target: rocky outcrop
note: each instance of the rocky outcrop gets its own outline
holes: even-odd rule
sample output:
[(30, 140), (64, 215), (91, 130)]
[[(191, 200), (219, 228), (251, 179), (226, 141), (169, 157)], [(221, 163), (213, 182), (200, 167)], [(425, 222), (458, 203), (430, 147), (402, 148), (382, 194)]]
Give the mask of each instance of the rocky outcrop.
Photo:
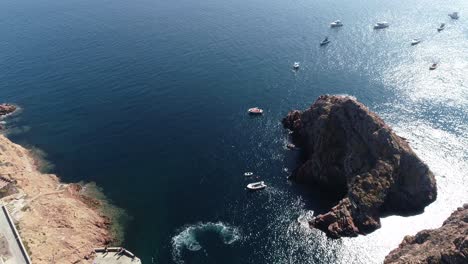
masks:
[(386, 264), (406, 264), (410, 263), (415, 264), (431, 263), (462, 264), (468, 263), (468, 203), (457, 209), (443, 224), (440, 228), (431, 230), (424, 230), (419, 232), (414, 236), (406, 236), (398, 248), (389, 253), (384, 262)]
[(327, 213), (316, 217), (309, 224), (324, 231), (329, 237), (353, 236), (370, 233), (380, 227), (380, 215), (385, 214), (407, 215), (423, 211), (424, 207), (436, 199), (436, 183), (433, 175), (426, 164), (421, 161), (411, 149), (405, 139), (397, 136), (383, 120), (365, 106), (352, 97), (323, 95), (319, 97), (315, 103), (306, 111), (292, 111), (282, 120), (284, 127), (291, 130), (293, 143), (302, 149), (305, 158), (303, 164), (296, 169), (292, 176), (295, 181), (310, 185), (316, 185), (333, 191), (343, 199)]
[(0, 117), (4, 115), (5, 115), (9, 114), (13, 112), (18, 108), (15, 106), (10, 104), (6, 104), (6, 103), (4, 104), (0, 104)]

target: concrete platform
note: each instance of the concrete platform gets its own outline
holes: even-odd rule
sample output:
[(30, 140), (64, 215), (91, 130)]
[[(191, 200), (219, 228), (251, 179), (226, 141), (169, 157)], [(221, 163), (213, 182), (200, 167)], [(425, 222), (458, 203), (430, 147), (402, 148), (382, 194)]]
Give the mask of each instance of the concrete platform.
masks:
[(141, 264), (141, 260), (134, 255), (134, 254), (127, 250), (123, 249), (119, 247), (110, 247), (108, 248), (99, 248), (95, 249), (96, 257), (93, 262), (93, 264)]

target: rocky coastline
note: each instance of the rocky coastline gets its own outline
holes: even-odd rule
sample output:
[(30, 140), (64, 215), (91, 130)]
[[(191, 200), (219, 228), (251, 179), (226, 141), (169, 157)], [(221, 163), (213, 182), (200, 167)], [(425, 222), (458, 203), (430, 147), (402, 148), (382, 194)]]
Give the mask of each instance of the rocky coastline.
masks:
[[(12, 142), (0, 133), (0, 180), (5, 183), (0, 189), (0, 201), (7, 207), (15, 222), (20, 235), (33, 263), (38, 264), (63, 263), (91, 263), (94, 255), (93, 248), (106, 246), (115, 240), (111, 230), (111, 219), (102, 212), (103, 201), (91, 197), (85, 193), (82, 186), (78, 184), (63, 184), (56, 175), (43, 173), (39, 170), (37, 160), (30, 151)], [(3, 103), (0, 107), (0, 117), (16, 110), (14, 106)]]
[(396, 135), (382, 119), (353, 97), (341, 96), (323, 95), (306, 111), (291, 111), (282, 121), (284, 127), (292, 131), (292, 142), (301, 149), (304, 159), (302, 164), (296, 169), (291, 177), (295, 182), (329, 190), (341, 201), (328, 212), (317, 216), (309, 223), (311, 227), (318, 228), (332, 238), (349, 237), (370, 233), (381, 227), (380, 217), (385, 214), (408, 215), (421, 213), (427, 205), (435, 201), (437, 194), (436, 182), (434, 176), (425, 163), (420, 160), (410, 147), (405, 139)]
[(464, 204), (463, 206), (456, 209), (440, 228), (420, 231), (414, 236), (406, 236), (398, 248), (390, 252), (385, 259), (384, 264), (391, 264), (420, 263), (440, 263), (461, 264), (468, 263), (468, 204)]

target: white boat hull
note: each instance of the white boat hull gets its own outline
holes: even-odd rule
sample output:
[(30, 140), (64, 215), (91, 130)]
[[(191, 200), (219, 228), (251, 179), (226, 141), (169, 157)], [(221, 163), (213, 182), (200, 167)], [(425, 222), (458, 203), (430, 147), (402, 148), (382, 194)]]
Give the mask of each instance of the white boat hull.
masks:
[(247, 189), (252, 190), (260, 190), (265, 188), (268, 186), (262, 181), (260, 182), (251, 183), (247, 185)]

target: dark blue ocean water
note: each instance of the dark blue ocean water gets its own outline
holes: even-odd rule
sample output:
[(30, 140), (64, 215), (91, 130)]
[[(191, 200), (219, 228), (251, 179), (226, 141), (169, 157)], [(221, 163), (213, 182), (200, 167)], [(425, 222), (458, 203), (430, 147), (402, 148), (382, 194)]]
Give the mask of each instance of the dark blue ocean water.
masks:
[[(12, 102), (23, 108), (20, 114), (6, 120), (10, 138), (16, 142), (41, 149), (55, 166), (54, 171), (66, 182), (95, 181), (115, 205), (124, 209), (131, 218), (126, 224), (124, 245), (146, 263), (191, 263), (377, 263), (408, 234), (413, 234), (421, 229), (439, 226), (452, 210), (467, 201), (468, 139), (468, 4), (465, 0), (443, 1), (382, 1), (344, 0), (328, 1), (204, 0), (133, 0), (2, 0), (0, 6), (0, 102)], [(351, 94), (378, 113), (402, 135), (410, 139), (413, 147), (437, 175), (440, 198), (421, 215), (407, 218), (389, 217), (382, 220), (383, 228), (370, 235), (353, 239), (328, 240), (319, 232), (307, 228), (303, 225), (313, 211), (324, 212), (334, 201), (320, 190), (306, 190), (287, 181), (286, 177), (294, 168), (297, 154), (286, 149), (287, 135), (279, 121), (289, 110), (307, 108), (320, 94)], [(254, 171), (270, 186), (264, 192), (246, 193), (244, 171)], [(265, 108), (265, 116), (252, 118), (245, 111), (254, 106)], [(372, 30), (372, 24), (384, 19), (391, 24), (390, 28), (378, 31)], [(340, 18), (346, 26), (330, 30), (329, 23)], [(446, 14), (458, 10), (462, 18), (452, 22)], [(333, 41), (324, 48), (317, 44), (327, 35)], [(295, 73), (290, 67), (295, 60), (301, 62), (301, 69)], [(441, 22), (447, 23), (447, 29), (437, 34), (436, 29)], [(411, 47), (410, 40), (419, 37), (423, 39), (421, 44)], [(429, 72), (428, 68), (434, 61), (439, 63), (438, 70)]]

